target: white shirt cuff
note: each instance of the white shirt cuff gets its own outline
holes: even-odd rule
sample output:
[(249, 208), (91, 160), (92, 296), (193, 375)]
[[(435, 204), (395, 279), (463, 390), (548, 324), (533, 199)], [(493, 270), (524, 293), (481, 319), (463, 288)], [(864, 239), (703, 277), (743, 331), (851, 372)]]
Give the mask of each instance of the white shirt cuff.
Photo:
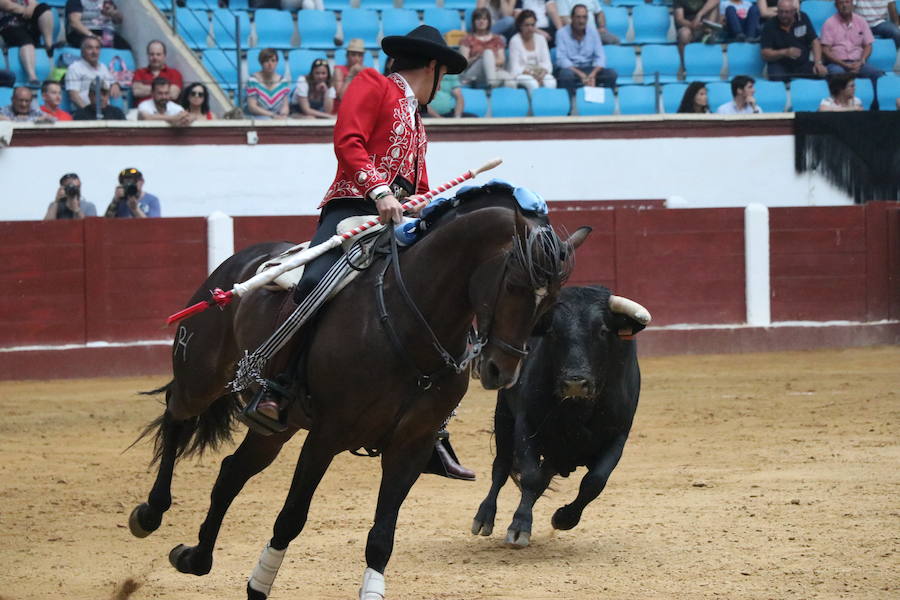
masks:
[(370, 199), (374, 200), (378, 195), (386, 191), (389, 193), (392, 193), (391, 188), (386, 185), (379, 185), (371, 190), (368, 195)]

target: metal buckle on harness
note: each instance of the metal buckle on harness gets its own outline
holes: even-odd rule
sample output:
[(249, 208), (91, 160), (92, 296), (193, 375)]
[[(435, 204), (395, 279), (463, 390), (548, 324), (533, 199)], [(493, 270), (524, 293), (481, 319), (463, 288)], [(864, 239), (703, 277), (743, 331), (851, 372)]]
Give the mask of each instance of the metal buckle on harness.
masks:
[(426, 391), (430, 389), (433, 385), (433, 381), (431, 377), (427, 375), (421, 374), (417, 376), (417, 385), (421, 390)]

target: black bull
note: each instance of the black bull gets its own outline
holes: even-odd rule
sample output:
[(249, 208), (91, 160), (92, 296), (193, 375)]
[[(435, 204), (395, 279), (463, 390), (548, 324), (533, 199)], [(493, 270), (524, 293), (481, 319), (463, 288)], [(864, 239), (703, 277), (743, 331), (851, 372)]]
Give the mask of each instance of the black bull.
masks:
[(571, 287), (562, 290), (558, 301), (538, 324), (529, 343), (533, 349), (523, 364), (520, 378), (514, 387), (499, 391), (495, 413), (496, 456), (492, 470), (492, 484), (474, 519), (471, 533), (489, 536), (493, 531), (498, 493), (511, 474), (521, 489), (521, 500), (507, 534), (506, 542), (520, 548), (528, 545), (532, 526), (532, 507), (555, 475), (567, 476), (579, 466), (586, 466), (588, 471), (573, 502), (558, 509), (552, 517), (552, 527), (567, 530), (577, 526), (585, 507), (601, 493), (622, 454), (636, 411), (640, 389), (640, 374), (633, 334), (643, 329), (651, 317), (646, 309), (626, 299), (612, 295), (604, 287)]

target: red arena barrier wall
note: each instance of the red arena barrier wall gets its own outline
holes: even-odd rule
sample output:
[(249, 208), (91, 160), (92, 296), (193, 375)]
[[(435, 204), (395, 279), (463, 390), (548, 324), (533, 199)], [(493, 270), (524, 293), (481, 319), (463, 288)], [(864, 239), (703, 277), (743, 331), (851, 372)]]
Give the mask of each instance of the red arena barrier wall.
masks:
[(318, 216), (281, 216), (277, 217), (234, 217), (234, 247), (235, 253), (255, 243), (271, 241), (284, 241), (299, 243), (309, 240), (314, 233), (318, 222)]

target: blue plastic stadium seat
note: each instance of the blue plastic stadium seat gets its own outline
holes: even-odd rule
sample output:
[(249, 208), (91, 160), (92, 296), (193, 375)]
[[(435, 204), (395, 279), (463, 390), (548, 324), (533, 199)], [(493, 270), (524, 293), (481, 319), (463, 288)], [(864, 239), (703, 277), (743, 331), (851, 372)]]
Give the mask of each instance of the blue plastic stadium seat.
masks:
[(436, 28), (443, 34), (453, 30), (458, 30), (462, 28), (459, 11), (450, 9), (432, 7), (424, 10), (424, 23)]
[(897, 59), (897, 50), (892, 39), (874, 39), (872, 53), (868, 61), (868, 64), (887, 73), (892, 73)]
[(655, 43), (664, 43), (668, 41), (668, 34), (672, 19), (668, 7), (640, 4), (633, 9), (632, 17), (634, 25), (634, 43), (640, 44)]
[[(343, 11), (351, 9), (352, 5), (351, 0), (324, 0), (323, 4), (325, 10), (337, 11)], [(365, 4), (369, 4), (366, 1)]]
[(536, 117), (567, 116), (570, 111), (570, 99), (567, 91), (563, 89), (544, 88), (542, 87), (531, 92), (532, 115)]
[(783, 83), (772, 81), (757, 80), (755, 83), (755, 96), (758, 104), (764, 112), (784, 112), (787, 99), (787, 94)]
[(621, 7), (636, 7), (644, 5), (644, 0), (612, 0), (612, 6)]
[(624, 43), (629, 29), (629, 18), (627, 8), (623, 7), (607, 6), (603, 8), (605, 17), (607, 30), (619, 37), (620, 41)]
[(217, 8), (218, 4), (215, 0), (186, 0), (184, 4), (186, 8), (190, 9), (199, 10), (212, 10), (213, 8)]
[(216, 83), (226, 89), (231, 89), (237, 85), (239, 69), (236, 60), (235, 52), (216, 49), (209, 49), (203, 52), (203, 63)]
[(346, 9), (341, 14), (341, 21), (343, 32), (343, 39), (345, 46), (351, 39), (358, 38), (363, 39), (365, 46), (369, 48), (374, 48), (378, 47), (378, 37), (380, 29), (380, 25), (378, 15), (376, 11), (361, 9)]
[(733, 98), (731, 90), (730, 82), (713, 82), (707, 84), (708, 101), (711, 112), (715, 113), (720, 106), (731, 101)]
[(490, 102), (491, 104), (491, 113), (493, 117), (524, 117), (528, 115), (529, 109), (529, 104), (527, 92), (523, 89), (515, 89), (503, 87), (499, 87), (492, 91)]
[(177, 26), (178, 33), (189, 47), (193, 49), (205, 49), (208, 45), (207, 40), (210, 28), (209, 17), (208, 13), (204, 10), (197, 10), (183, 9), (178, 11)]
[(618, 73), (617, 84), (621, 85), (633, 83), (633, 76), (636, 66), (636, 57), (633, 47), (625, 46), (614, 46), (610, 45), (603, 48), (606, 56), (606, 66), (614, 70)]
[(476, 6), (476, 0), (444, 0), (443, 8), (448, 8), (458, 10), (462, 10), (469, 11), (473, 10)]
[[(325, 51), (304, 49), (295, 49), (288, 52), (288, 61), (292, 79), (295, 80), (302, 75), (308, 74), (311, 68), (313, 61), (317, 59), (328, 59)], [(342, 64), (336, 60), (335, 64)]]
[(430, 8), (435, 8), (437, 4), (436, 0), (402, 0), (401, 4), (403, 8), (413, 10), (426, 10)]
[(261, 9), (254, 12), (254, 23), (257, 36), (256, 47), (288, 48), (292, 46), (292, 39), (294, 31), (293, 19), (290, 12), (272, 9)]
[[(8, 49), (9, 68), (15, 75), (17, 84), (23, 84), (29, 80), (20, 62), (18, 48), (12, 47)], [(49, 78), (52, 67), (51, 63), (46, 54), (41, 48), (34, 53), (35, 57), (35, 69), (38, 80), (43, 81)], [(123, 54), (131, 54), (126, 51), (118, 51)]]
[(12, 104), (12, 100), (13, 92), (13, 88), (5, 87), (0, 87), (0, 107), (6, 107)]
[(335, 12), (330, 11), (303, 10), (298, 13), (298, 28), (300, 35), (300, 46), (304, 48), (328, 49), (334, 47), (334, 39), (336, 34), (337, 24)]
[(378, 10), (382, 11), (394, 8), (394, 0), (360, 0), (359, 7), (372, 10)]
[(583, 87), (576, 90), (575, 98), (577, 115), (582, 116), (613, 115), (615, 108), (615, 99), (612, 89), (599, 88), (604, 90), (604, 102), (600, 103), (594, 102), (589, 102), (585, 100), (585, 91)]
[(419, 26), (421, 23), (417, 12), (412, 10), (388, 8), (382, 11), (382, 16), (383, 32), (384, 36), (395, 35), (404, 35)]
[(113, 48), (101, 48), (99, 58), (100, 62), (108, 66), (115, 56), (119, 56), (124, 62), (128, 69), (132, 71), (137, 70), (132, 52), (128, 50), (117, 49)]
[(874, 99), (874, 92), (871, 80), (867, 78), (860, 78), (855, 80), (855, 87), (856, 89), (855, 96), (859, 98), (862, 104), (864, 110), (869, 110)]
[(665, 113), (670, 114), (676, 113), (686, 90), (689, 84), (684, 83), (669, 83), (662, 86), (662, 92), (663, 108)]
[(756, 78), (761, 77), (764, 65), (759, 44), (743, 43), (732, 43), (727, 45), (728, 77), (732, 78), (737, 75), (747, 75)]
[[(334, 65), (346, 65), (346, 48), (342, 48), (335, 51), (334, 58)], [(374, 58), (372, 53), (367, 50), (364, 54), (364, 58), (363, 62), (364, 66), (374, 68), (375, 64)]]
[(817, 36), (821, 36), (822, 26), (827, 19), (836, 13), (834, 4), (830, 2), (820, 1), (808, 1), (802, 3), (801, 11), (807, 14), (814, 27)]
[(233, 49), (237, 47), (236, 22), (236, 17), (240, 23), (240, 36), (242, 49), (249, 47), (249, 38), (251, 31), (251, 26), (248, 12), (238, 11), (234, 11), (227, 9), (218, 9), (212, 12), (212, 23), (215, 46), (225, 49)]
[(618, 87), (619, 110), (620, 114), (655, 114), (658, 112), (655, 86), (649, 86), (632, 85)]
[(229, 9), (233, 11), (249, 11), (249, 0), (229, 0), (228, 5)]
[(470, 113), (480, 117), (484, 117), (488, 109), (488, 103), (485, 90), (462, 87), (461, 91), (464, 101), (464, 112)]
[(680, 61), (676, 46), (672, 45), (662, 45), (650, 44), (642, 47), (643, 82), (646, 84), (655, 82), (655, 74), (659, 72), (659, 81), (663, 83), (677, 82), (677, 74), (680, 67)]
[(692, 81), (721, 81), (721, 75), (724, 56), (721, 46), (698, 43), (692, 43), (685, 46), (685, 59), (686, 79)]
[(806, 79), (797, 78), (792, 81), (790, 91), (792, 108), (793, 112), (813, 112), (817, 110), (822, 99), (829, 96), (828, 86), (824, 80)]
[(889, 111), (897, 110), (896, 104), (896, 100), (900, 95), (900, 76), (893, 74), (889, 74), (879, 78), (877, 88), (880, 110), (885, 111)]

